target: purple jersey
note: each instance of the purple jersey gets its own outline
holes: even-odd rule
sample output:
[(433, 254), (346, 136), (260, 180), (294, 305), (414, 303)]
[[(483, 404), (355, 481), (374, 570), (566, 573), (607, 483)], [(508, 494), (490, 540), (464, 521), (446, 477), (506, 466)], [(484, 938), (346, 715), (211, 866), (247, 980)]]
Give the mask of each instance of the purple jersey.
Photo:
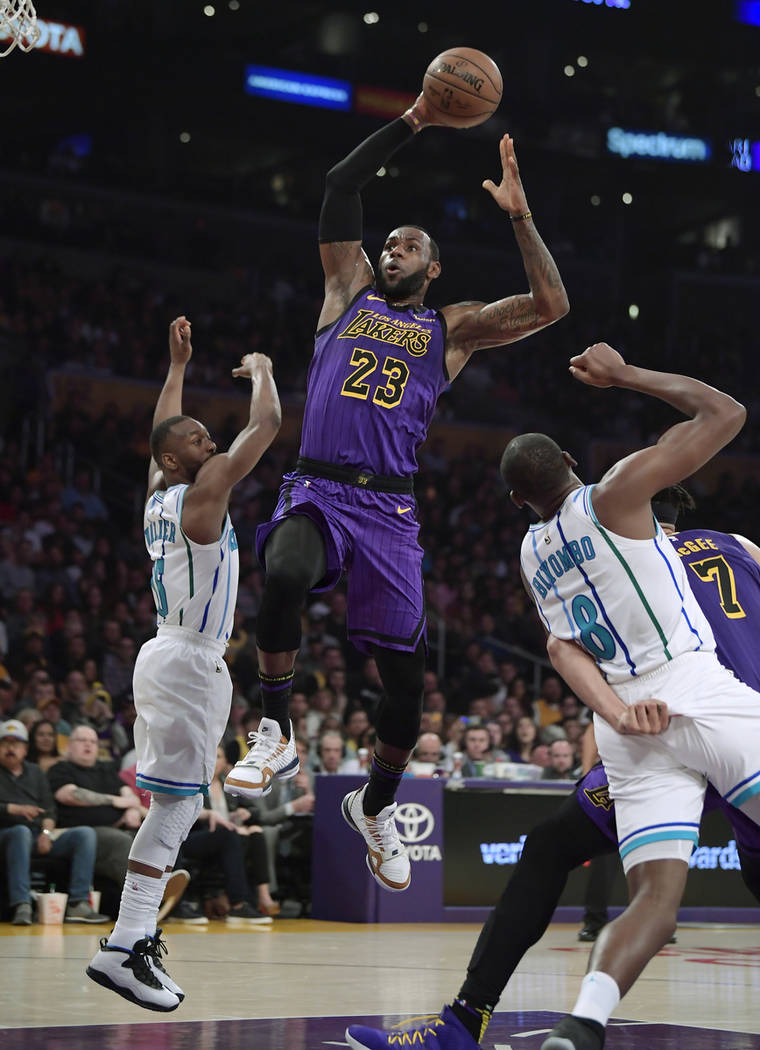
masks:
[(670, 541), (687, 568), (687, 576), (692, 590), (713, 631), (718, 659), (742, 681), (760, 692), (760, 566), (734, 537), (724, 533), (708, 530), (686, 530), (670, 536)]
[(377, 474), (397, 476), (413, 474), (417, 469), (416, 450), (424, 440), (440, 393), (447, 384), (444, 355), (446, 329), (444, 317), (433, 309), (411, 307), (395, 310), (372, 287), (362, 290), (339, 319), (316, 334), (314, 355), (309, 369), (300, 456), (365, 470)]

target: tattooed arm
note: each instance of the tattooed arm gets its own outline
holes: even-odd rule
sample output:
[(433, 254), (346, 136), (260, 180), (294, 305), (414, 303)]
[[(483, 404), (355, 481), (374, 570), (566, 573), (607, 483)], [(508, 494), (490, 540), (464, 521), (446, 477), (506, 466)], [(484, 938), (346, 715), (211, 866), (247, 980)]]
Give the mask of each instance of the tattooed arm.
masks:
[(55, 798), (58, 803), (65, 805), (85, 807), (109, 806), (119, 809), (125, 809), (139, 805), (139, 801), (131, 792), (117, 795), (98, 792), (70, 783), (59, 788), (55, 793)]
[[(475, 350), (510, 343), (523, 338), (558, 320), (569, 311), (569, 303), (557, 266), (533, 224), (532, 217), (517, 219), (512, 224), (522, 257), (530, 290), (527, 294), (514, 295), (490, 304), (479, 302), (466, 302), (448, 306), (442, 312), (447, 320), (447, 338), (446, 361), (448, 374), (452, 378), (460, 371)], [(520, 179), (512, 137), (505, 135), (499, 144), (503, 175), (499, 187), (487, 179), (483, 185), (501, 208), (512, 216), (529, 215), (529, 208)]]

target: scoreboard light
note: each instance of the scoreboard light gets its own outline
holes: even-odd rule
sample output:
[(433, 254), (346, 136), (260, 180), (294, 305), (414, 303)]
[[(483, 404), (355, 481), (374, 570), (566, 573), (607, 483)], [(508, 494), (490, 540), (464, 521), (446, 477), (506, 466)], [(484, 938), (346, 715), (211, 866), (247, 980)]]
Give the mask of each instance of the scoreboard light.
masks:
[(256, 65), (247, 65), (245, 71), (245, 92), (252, 95), (293, 103), (337, 110), (348, 111), (352, 109), (352, 87), (349, 82), (281, 69)]

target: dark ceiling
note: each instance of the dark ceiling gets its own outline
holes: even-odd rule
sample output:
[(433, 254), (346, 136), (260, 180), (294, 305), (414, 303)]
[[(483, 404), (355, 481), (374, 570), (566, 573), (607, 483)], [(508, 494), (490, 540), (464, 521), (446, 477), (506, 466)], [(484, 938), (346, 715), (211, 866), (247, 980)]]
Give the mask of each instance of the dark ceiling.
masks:
[[(618, 207), (621, 191), (629, 190), (650, 219), (677, 237), (737, 210), (750, 214), (760, 185), (760, 175), (731, 170), (729, 141), (738, 136), (760, 139), (760, 29), (736, 22), (733, 0), (631, 0), (628, 10), (605, 6), (614, 0), (505, 0), (478, 4), (373, 0), (336, 7), (300, 0), (212, 0), (215, 16), (204, 15), (204, 0), (39, 0), (38, 15), (86, 27), (86, 56), (80, 60), (39, 53), (13, 54), (0, 63), (1, 168), (48, 173), (58, 144), (72, 134), (91, 133), (94, 147), (76, 177), (94, 183), (313, 217), (318, 204), (324, 170), (383, 119), (247, 97), (243, 91), (243, 67), (253, 62), (416, 93), (429, 59), (458, 43), (486, 50), (498, 63), (504, 76), (504, 98), (497, 115), (482, 127), (468, 132), (432, 131), (414, 154), (401, 156), (396, 186), (383, 191), (408, 198), (411, 166), (433, 215), (460, 210), (477, 226), (485, 207), (480, 180), (495, 175), (496, 143), (504, 129), (515, 135), (526, 184), (558, 222), (564, 215), (570, 237), (581, 235), (592, 193)], [(606, 129), (612, 126), (712, 138), (716, 157), (702, 168), (611, 157), (604, 148)], [(368, 26), (362, 16), (373, 9), (380, 19)]]

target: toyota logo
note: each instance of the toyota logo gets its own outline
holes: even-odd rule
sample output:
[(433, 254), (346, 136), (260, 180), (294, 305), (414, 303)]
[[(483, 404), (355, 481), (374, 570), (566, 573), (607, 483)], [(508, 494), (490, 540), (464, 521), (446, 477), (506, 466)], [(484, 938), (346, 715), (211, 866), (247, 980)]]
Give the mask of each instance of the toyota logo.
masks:
[(399, 805), (395, 813), (395, 820), (398, 827), (401, 840), (406, 843), (416, 843), (425, 839), (433, 832), (435, 825), (435, 820), (432, 812), (425, 806), (418, 803), (404, 803)]

